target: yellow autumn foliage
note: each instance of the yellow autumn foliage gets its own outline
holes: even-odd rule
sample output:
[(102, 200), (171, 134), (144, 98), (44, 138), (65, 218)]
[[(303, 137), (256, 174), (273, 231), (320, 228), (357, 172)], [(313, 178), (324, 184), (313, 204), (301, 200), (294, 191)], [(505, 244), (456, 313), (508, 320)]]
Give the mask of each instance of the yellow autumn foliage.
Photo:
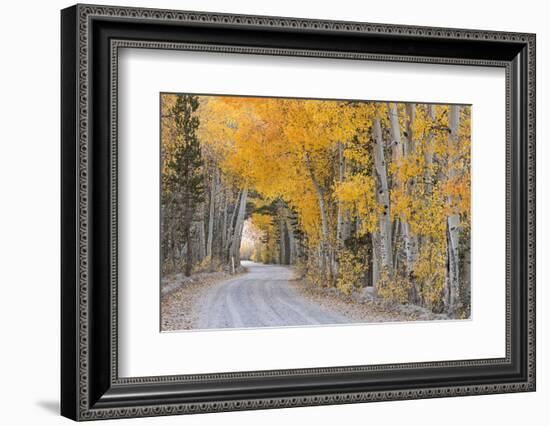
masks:
[(409, 280), (400, 276), (392, 276), (385, 270), (383, 270), (378, 283), (377, 288), (378, 295), (388, 300), (400, 303), (405, 303), (409, 300), (409, 296), (412, 286)]
[(349, 249), (343, 249), (339, 252), (338, 259), (340, 268), (340, 272), (335, 286), (344, 294), (348, 295), (359, 288), (361, 288), (366, 275), (369, 270), (368, 264), (364, 261), (365, 255), (364, 251), (353, 251)]
[(353, 174), (346, 181), (335, 184), (334, 194), (337, 200), (342, 203), (345, 210), (362, 218), (358, 232), (359, 236), (374, 232), (377, 228), (377, 218), (382, 210), (381, 206), (376, 202), (375, 195), (376, 189), (374, 180), (371, 176), (367, 176), (360, 174)]
[[(388, 214), (392, 222), (395, 240), (401, 240), (399, 224), (407, 223), (411, 238), (418, 240), (417, 253), (413, 263), (403, 267), (403, 253), (392, 253), (397, 271), (382, 270), (376, 286), (380, 297), (406, 303), (414, 288), (425, 305), (440, 311), (446, 271), (447, 218), (454, 213), (460, 215), (460, 230), (468, 230), (470, 221), (471, 112), (469, 107), (462, 107), (457, 143), (449, 144), (449, 105), (416, 104), (412, 107), (402, 103), (358, 102), (227, 96), (200, 96), (198, 133), (204, 154), (219, 167), (223, 182), (237, 189), (249, 188), (268, 204), (279, 199), (295, 214), (297, 227), (303, 235), (306, 253), (301, 261), (305, 266), (308, 280), (319, 285), (335, 285), (342, 293), (349, 294), (364, 285), (366, 275), (373, 272), (365, 260), (367, 254), (345, 245), (341, 222), (347, 221), (349, 233), (358, 238), (381, 233), (380, 216)], [(387, 173), (389, 205), (385, 206), (376, 200), (380, 182), (373, 165), (373, 143), (372, 130), (374, 120), (382, 126)], [(270, 214), (252, 213), (251, 220), (263, 235), (262, 251), (253, 254), (255, 259), (268, 263), (276, 260), (278, 230)], [(397, 110), (399, 130), (409, 145), (408, 151), (403, 150), (399, 156), (393, 155), (389, 113)], [(169, 164), (176, 138), (170, 125), (163, 125), (163, 164)], [(164, 94), (161, 98), (161, 111), (164, 116), (174, 102), (174, 96)], [(338, 161), (343, 161), (343, 176), (339, 176)], [(396, 241), (395, 251), (403, 250), (403, 242)], [(163, 176), (174, 172), (163, 167)]]

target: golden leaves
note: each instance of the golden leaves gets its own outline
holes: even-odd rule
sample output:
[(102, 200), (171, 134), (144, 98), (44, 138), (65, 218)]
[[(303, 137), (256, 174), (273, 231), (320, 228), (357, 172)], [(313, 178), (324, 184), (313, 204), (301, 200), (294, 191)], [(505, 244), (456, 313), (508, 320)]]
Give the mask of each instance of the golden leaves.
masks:
[(342, 249), (339, 254), (338, 259), (340, 267), (340, 273), (335, 286), (343, 293), (349, 295), (357, 288), (361, 286), (362, 281), (369, 269), (368, 265), (364, 260), (366, 256), (364, 248), (361, 250)]
[(334, 195), (337, 200), (341, 202), (345, 210), (362, 219), (359, 231), (359, 235), (363, 235), (374, 232), (377, 228), (378, 220), (378, 215), (383, 211), (382, 207), (376, 201), (375, 194), (376, 192), (375, 181), (373, 177), (360, 174), (353, 174), (344, 181), (336, 184), (334, 190)]

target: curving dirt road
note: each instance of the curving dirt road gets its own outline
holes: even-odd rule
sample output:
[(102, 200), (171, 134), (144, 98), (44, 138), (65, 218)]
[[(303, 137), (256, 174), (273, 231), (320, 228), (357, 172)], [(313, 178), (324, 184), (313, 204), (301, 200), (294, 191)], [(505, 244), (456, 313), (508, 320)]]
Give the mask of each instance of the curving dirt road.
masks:
[(246, 274), (220, 283), (210, 289), (204, 298), (197, 323), (196, 329), (262, 327), (271, 327), (326, 324), (336, 324), (350, 322), (346, 318), (309, 301), (296, 292), (288, 282), (292, 277), (292, 270), (288, 267), (277, 265), (266, 265), (249, 262), (242, 263), (249, 270)]

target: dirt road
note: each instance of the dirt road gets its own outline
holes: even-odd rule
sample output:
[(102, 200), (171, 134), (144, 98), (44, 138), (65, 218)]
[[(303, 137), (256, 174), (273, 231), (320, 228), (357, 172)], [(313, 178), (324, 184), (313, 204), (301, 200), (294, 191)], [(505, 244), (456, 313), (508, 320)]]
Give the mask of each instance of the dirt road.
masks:
[(267, 265), (250, 262), (242, 262), (249, 272), (238, 277), (219, 283), (209, 290), (204, 297), (196, 329), (266, 327), (330, 324), (336, 324), (350, 322), (345, 317), (330, 311), (306, 299), (293, 289), (289, 281), (292, 277), (292, 270), (288, 267), (277, 265)]

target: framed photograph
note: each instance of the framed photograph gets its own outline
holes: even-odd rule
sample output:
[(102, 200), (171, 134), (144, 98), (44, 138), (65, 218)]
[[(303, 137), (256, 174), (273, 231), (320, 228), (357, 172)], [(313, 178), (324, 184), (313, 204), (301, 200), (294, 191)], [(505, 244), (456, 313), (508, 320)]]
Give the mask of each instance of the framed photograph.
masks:
[(62, 91), (62, 342), (61, 413), (74, 421), (529, 391), (535, 391), (535, 35), (531, 34), (84, 5), (77, 5), (61, 11)]

